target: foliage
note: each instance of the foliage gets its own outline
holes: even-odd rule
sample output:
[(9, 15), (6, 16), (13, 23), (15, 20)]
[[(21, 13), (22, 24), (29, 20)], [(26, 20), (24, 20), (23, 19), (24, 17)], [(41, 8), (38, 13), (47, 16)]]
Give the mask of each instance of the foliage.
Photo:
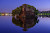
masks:
[(36, 15), (40, 12), (37, 10), (34, 11)]
[[(21, 7), (17, 7), (16, 9), (12, 10), (12, 15), (15, 16), (16, 14), (20, 14), (22, 10), (23, 6), (19, 6)], [(26, 6), (29, 8), (33, 7), (31, 8), (33, 8), (36, 15), (38, 14), (38, 10), (35, 10), (37, 9), (33, 6), (29, 5)], [(24, 5), (26, 5), (25, 3)]]
[(14, 15), (15, 17), (15, 15), (20, 13), (21, 12), (21, 8), (17, 7), (16, 9), (12, 10), (13, 17)]

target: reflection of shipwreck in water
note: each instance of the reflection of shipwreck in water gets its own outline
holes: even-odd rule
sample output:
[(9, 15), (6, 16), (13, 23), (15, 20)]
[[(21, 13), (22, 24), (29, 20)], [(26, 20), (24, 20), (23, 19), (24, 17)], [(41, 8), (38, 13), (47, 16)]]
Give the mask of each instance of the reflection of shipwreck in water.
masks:
[(27, 28), (31, 28), (32, 27), (37, 23), (38, 23), (38, 21), (36, 17), (34, 18), (16, 18), (14, 17), (13, 16), (12, 21), (15, 25), (25, 28), (22, 30), (27, 31)]

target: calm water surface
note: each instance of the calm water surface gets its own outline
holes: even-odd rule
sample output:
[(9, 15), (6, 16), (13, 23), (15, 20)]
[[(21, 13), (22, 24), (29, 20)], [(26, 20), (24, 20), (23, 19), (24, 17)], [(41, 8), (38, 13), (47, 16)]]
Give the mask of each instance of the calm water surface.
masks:
[(27, 31), (23, 31), (23, 28), (19, 26), (17, 26), (14, 24), (13, 24), (12, 20), (12, 16), (0, 16), (0, 33), (50, 33), (50, 18), (44, 17), (46, 18), (42, 18), (38, 17), (39, 21), (40, 22), (36, 23), (36, 25), (30, 28), (27, 28)]

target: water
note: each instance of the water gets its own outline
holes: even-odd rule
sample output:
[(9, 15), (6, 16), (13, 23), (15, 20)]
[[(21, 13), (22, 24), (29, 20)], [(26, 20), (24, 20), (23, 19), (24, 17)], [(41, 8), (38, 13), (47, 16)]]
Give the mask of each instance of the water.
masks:
[(39, 22), (35, 24), (35, 25), (30, 28), (27, 28), (27, 31), (23, 31), (23, 27), (21, 27), (17, 25), (12, 22), (12, 16), (0, 16), (0, 33), (50, 33), (50, 18), (44, 17), (46, 18), (42, 18), (38, 17), (39, 21)]

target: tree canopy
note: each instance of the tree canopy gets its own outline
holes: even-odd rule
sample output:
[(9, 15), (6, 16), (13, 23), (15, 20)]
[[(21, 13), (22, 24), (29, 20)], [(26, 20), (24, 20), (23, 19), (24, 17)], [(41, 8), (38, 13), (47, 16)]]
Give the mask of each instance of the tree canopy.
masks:
[[(21, 7), (17, 7), (16, 9), (12, 10), (12, 15), (15, 16), (16, 14), (20, 14), (22, 10), (23, 6), (19, 6)], [(28, 5), (27, 6), (28, 8), (32, 8), (30, 7), (34, 8), (35, 10), (36, 11), (34, 11), (37, 16), (38, 10), (36, 10), (36, 8), (34, 6)], [(24, 5), (26, 5), (25, 3)]]

